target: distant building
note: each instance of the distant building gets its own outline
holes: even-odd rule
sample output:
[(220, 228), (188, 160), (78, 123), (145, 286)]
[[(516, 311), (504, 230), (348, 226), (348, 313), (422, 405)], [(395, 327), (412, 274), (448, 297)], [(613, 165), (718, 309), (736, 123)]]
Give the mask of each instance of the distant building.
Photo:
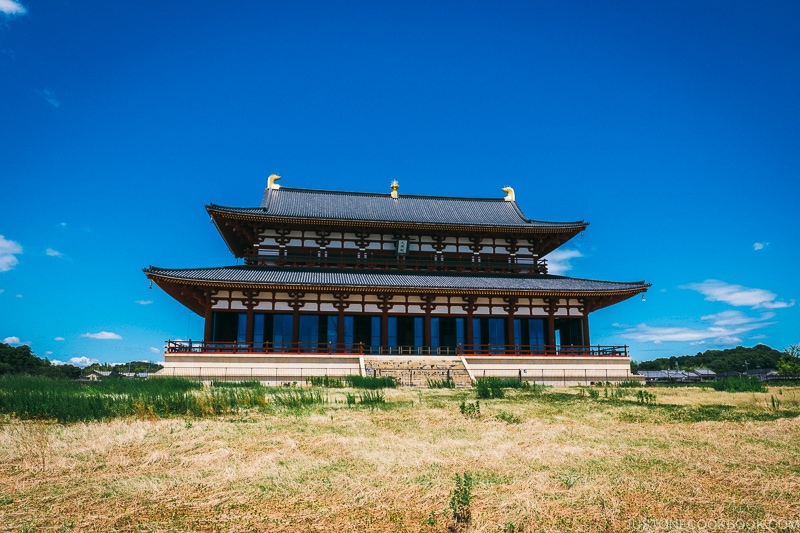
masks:
[(106, 378), (115, 378), (119, 377), (119, 373), (115, 371), (110, 371), (92, 370), (85, 375), (84, 379), (91, 381), (99, 381)]
[(547, 255), (587, 228), (587, 222), (547, 222), (528, 219), (515, 200), (513, 188), (504, 199), (401, 195), (396, 181), (386, 194), (280, 188), (272, 175), (259, 207), (225, 207), (212, 204), (205, 207), (230, 250), (244, 265), (209, 268), (145, 268), (144, 273), (164, 291), (206, 320), (202, 341), (168, 341), (162, 375), (185, 375), (208, 378), (239, 376), (243, 379), (268, 377), (276, 365), (290, 357), (293, 365), (327, 367), (361, 356), (360, 372), (364, 372), (363, 358), (414, 355), (459, 357), (474, 370), (484, 373), (506, 368), (532, 375), (551, 375), (571, 381), (603, 381), (630, 378), (630, 360), (625, 346), (591, 346), (589, 316), (593, 312), (646, 291), (650, 284), (579, 279), (548, 274)]

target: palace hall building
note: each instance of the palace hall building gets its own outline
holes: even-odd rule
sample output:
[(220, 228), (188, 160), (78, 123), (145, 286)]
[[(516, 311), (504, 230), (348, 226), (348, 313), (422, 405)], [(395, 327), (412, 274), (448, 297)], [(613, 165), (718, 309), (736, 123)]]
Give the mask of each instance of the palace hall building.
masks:
[(287, 375), (306, 375), (341, 372), (365, 373), (394, 358), (436, 357), (462, 363), (473, 379), (482, 375), (517, 375), (545, 383), (563, 375), (565, 382), (629, 380), (630, 360), (625, 346), (596, 346), (591, 343), (590, 314), (646, 291), (650, 284), (572, 278), (548, 273), (547, 255), (586, 229), (587, 221), (555, 222), (528, 219), (516, 201), (513, 189), (504, 187), (505, 198), (468, 198), (401, 194), (396, 181), (386, 193), (343, 192), (280, 187), (272, 174), (259, 207), (205, 206), (227, 247), (243, 264), (206, 268), (145, 268), (145, 275), (176, 300), (204, 318), (203, 340), (168, 341), (163, 374), (203, 378), (267, 379)]

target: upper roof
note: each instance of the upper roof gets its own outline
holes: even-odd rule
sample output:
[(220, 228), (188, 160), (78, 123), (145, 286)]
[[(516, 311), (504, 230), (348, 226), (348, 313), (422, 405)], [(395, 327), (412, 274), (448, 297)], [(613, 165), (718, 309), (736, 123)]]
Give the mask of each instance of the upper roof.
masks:
[(516, 228), (549, 228), (556, 229), (573, 228), (579, 231), (588, 225), (585, 221), (563, 222), (550, 222), (527, 219), (515, 201), (506, 201), (502, 198), (475, 198), (404, 195), (394, 198), (387, 194), (314, 190), (282, 187), (278, 189), (266, 189), (262, 199), (261, 207), (249, 208), (226, 207), (209, 204), (208, 210), (251, 218), (309, 219), (315, 220), (424, 225), (473, 226)]

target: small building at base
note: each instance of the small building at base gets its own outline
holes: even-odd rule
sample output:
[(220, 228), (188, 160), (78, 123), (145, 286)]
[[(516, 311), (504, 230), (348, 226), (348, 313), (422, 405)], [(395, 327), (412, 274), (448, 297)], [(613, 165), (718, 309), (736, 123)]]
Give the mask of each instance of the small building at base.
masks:
[(205, 206), (231, 253), (245, 264), (210, 268), (145, 268), (145, 275), (186, 307), (205, 318), (203, 340), (167, 342), (164, 368), (158, 375), (177, 375), (206, 380), (250, 379), (268, 382), (302, 381), (312, 375), (364, 374), (393, 359), (459, 361), (471, 377), (511, 375), (537, 382), (570, 384), (633, 379), (626, 346), (592, 346), (589, 319), (593, 312), (646, 291), (650, 284), (570, 278), (547, 273), (547, 255), (587, 228), (588, 222), (542, 222), (525, 217), (510, 186), (504, 199), (401, 195), (396, 181), (387, 194), (326, 191), (280, 187), (274, 174), (269, 180), (260, 207)]

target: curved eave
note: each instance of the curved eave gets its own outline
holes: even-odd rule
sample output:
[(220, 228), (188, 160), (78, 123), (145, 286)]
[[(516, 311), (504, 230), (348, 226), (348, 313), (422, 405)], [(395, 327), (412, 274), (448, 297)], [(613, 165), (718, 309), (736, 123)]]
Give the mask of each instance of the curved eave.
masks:
[(275, 216), (263, 214), (251, 214), (234, 211), (227, 208), (210, 204), (206, 209), (219, 232), (235, 257), (247, 256), (251, 248), (258, 244), (254, 238), (250, 237), (228, 225), (223, 221), (235, 221), (251, 227), (254, 231), (260, 226), (268, 225), (273, 226), (285, 225), (293, 227), (326, 227), (381, 230), (419, 232), (480, 233), (486, 235), (546, 235), (550, 236), (561, 235), (560, 239), (539, 251), (540, 255), (544, 256), (571, 239), (588, 227), (589, 223), (584, 221), (557, 223), (553, 225), (510, 225), (506, 226), (453, 224), (350, 220), (322, 218), (317, 219)]
[(591, 290), (569, 289), (507, 289), (485, 288), (433, 287), (416, 287), (396, 285), (375, 285), (343, 283), (320, 284), (316, 283), (272, 283), (241, 281), (213, 280), (172, 276), (155, 271), (151, 269), (143, 269), (146, 275), (168, 293), (189, 307), (195, 309), (181, 297), (175, 295), (177, 287), (205, 289), (277, 291), (288, 292), (292, 291), (305, 292), (329, 292), (333, 290), (360, 293), (425, 294), (445, 296), (479, 296), (585, 298), (595, 300), (592, 310), (599, 309), (625, 300), (640, 293), (646, 292), (651, 285), (644, 282), (636, 282), (625, 284), (634, 286), (621, 289), (597, 289)]
[(572, 232), (576, 234), (586, 229), (589, 223), (584, 221), (557, 223), (547, 223), (547, 225), (525, 224), (514, 225), (468, 224), (454, 224), (427, 222), (392, 221), (380, 220), (361, 220), (322, 218), (288, 217), (254, 213), (244, 213), (231, 208), (209, 204), (206, 209), (212, 217), (218, 216), (225, 219), (259, 223), (299, 225), (325, 225), (339, 227), (399, 228), (411, 230), (442, 231), (460, 231), (481, 229), (488, 233), (516, 233), (539, 234), (567, 233)]

